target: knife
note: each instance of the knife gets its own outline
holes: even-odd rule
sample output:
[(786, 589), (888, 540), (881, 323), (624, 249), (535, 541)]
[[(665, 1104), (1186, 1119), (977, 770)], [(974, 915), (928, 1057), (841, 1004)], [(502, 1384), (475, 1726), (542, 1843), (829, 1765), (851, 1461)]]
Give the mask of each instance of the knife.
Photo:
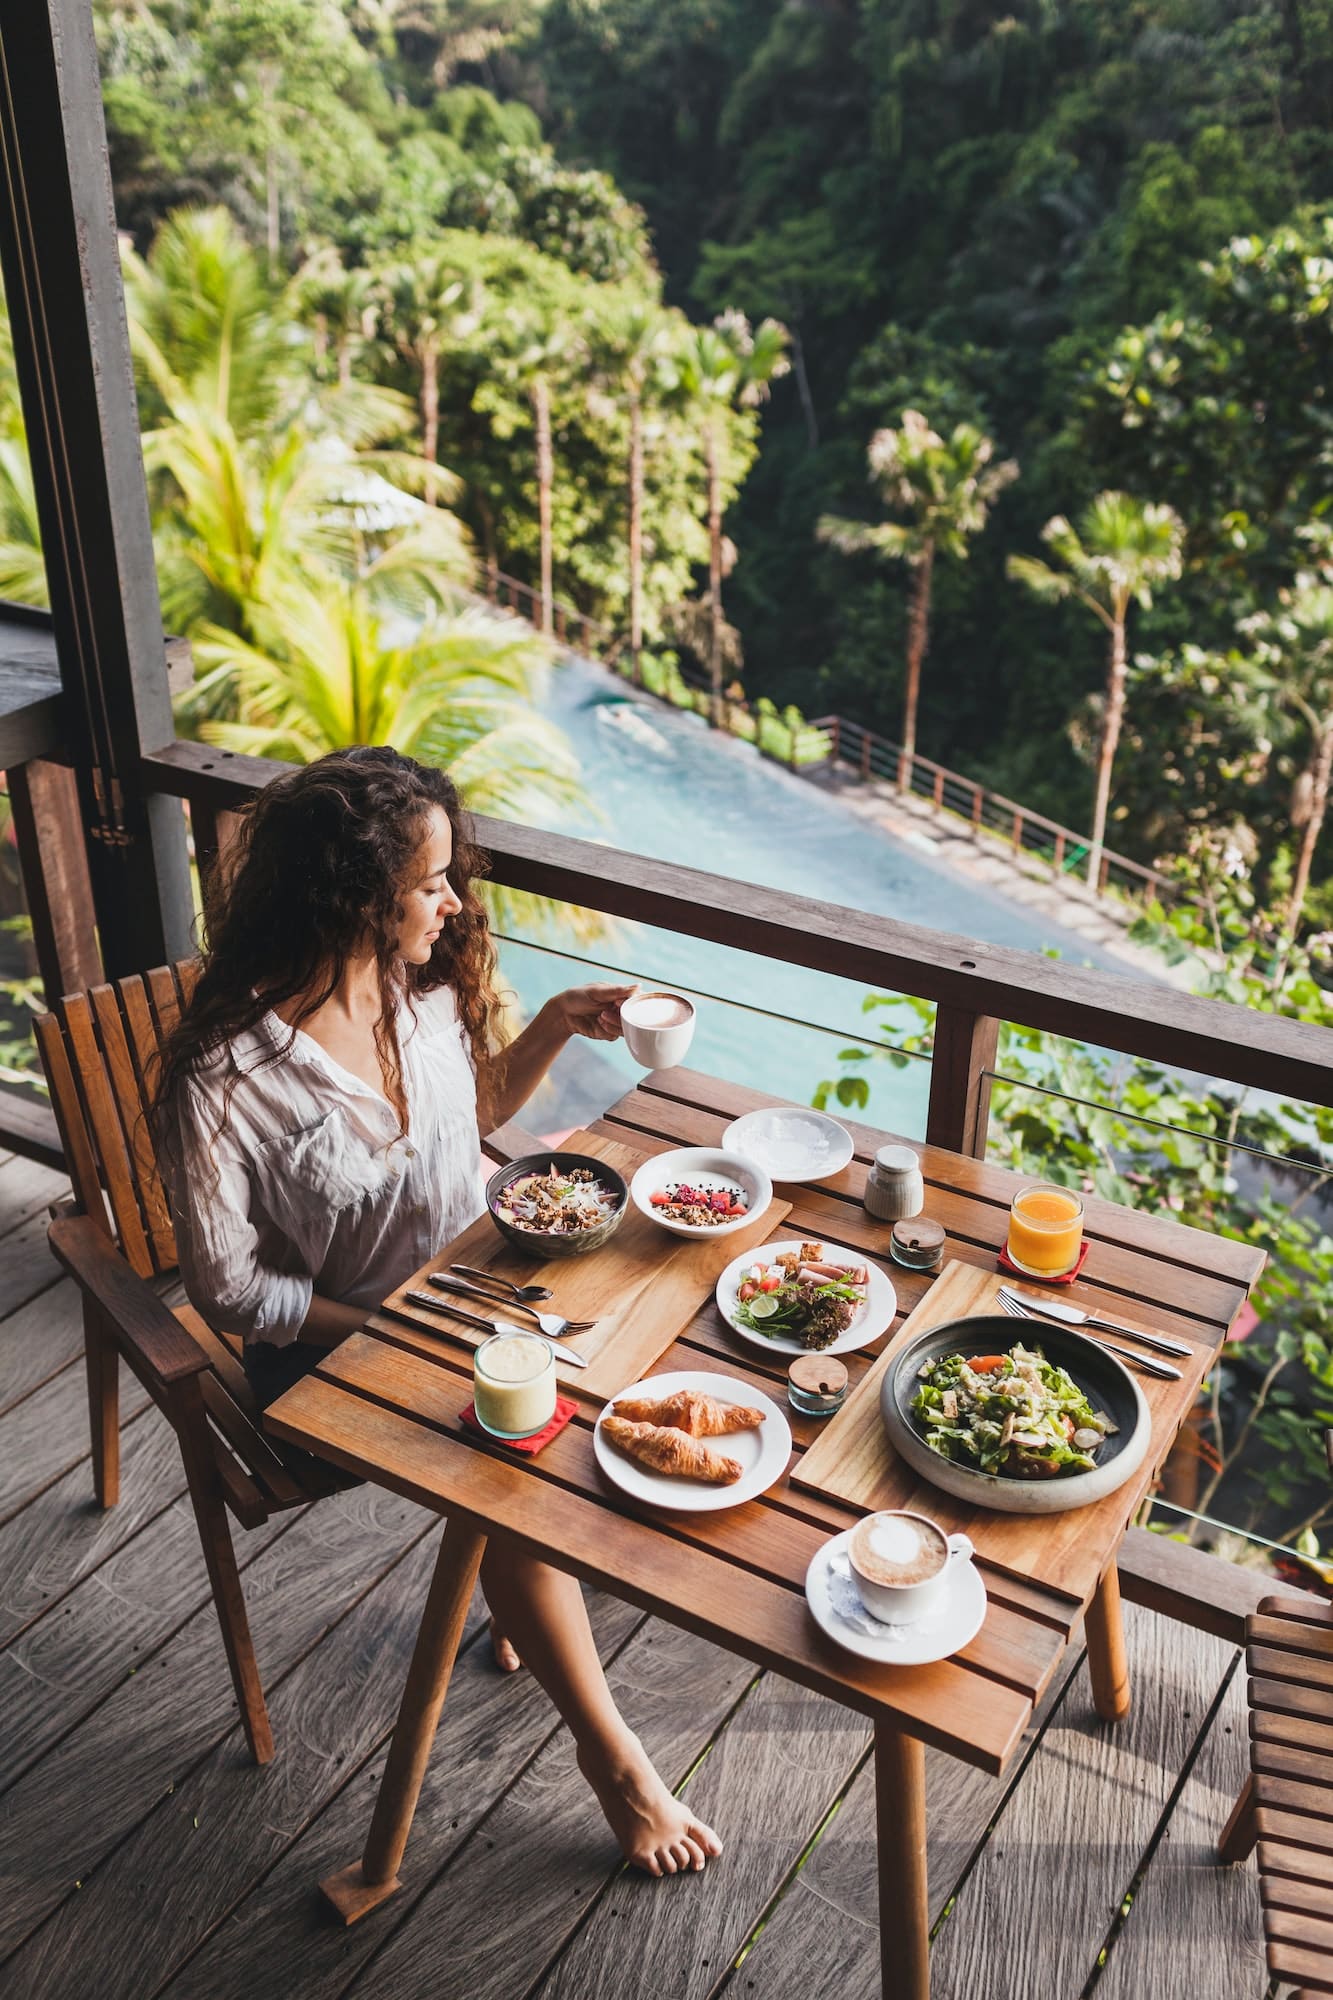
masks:
[[(419, 1291), (409, 1291), (403, 1295), (413, 1305), (448, 1317), (457, 1318), (493, 1333), (527, 1334), (535, 1338), (544, 1338), (529, 1327), (521, 1327), (515, 1323), (502, 1320), (493, 1321), (471, 1313), (434, 1295)], [(586, 1368), (589, 1364), (587, 1359), (568, 1346), (548, 1342), (556, 1362), (566, 1362), (578, 1368)]]
[(1148, 1333), (1060, 1301), (1038, 1298), (1001, 1284), (1000, 1291), (1033, 1311), (1074, 1326), (1085, 1325), (1115, 1332), (1138, 1341), (1146, 1346), (1162, 1353), (1189, 1358), (1194, 1351), (1189, 1345), (1161, 1335)]

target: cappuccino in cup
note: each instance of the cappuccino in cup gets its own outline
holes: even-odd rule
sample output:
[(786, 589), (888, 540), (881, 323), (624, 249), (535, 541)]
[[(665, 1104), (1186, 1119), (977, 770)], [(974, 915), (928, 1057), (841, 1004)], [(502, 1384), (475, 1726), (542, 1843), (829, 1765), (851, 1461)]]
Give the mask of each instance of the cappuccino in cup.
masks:
[(861, 1602), (872, 1616), (888, 1623), (906, 1623), (923, 1616), (940, 1601), (948, 1585), (948, 1571), (952, 1563), (971, 1556), (973, 1546), (965, 1535), (948, 1536), (925, 1516), (905, 1511), (884, 1511), (867, 1516), (850, 1534), (847, 1551), (849, 1565)]
[(694, 1007), (687, 998), (667, 992), (635, 993), (621, 1005), (620, 1016), (625, 1043), (634, 1059), (649, 1071), (668, 1068), (681, 1062), (689, 1047), (694, 1027)]

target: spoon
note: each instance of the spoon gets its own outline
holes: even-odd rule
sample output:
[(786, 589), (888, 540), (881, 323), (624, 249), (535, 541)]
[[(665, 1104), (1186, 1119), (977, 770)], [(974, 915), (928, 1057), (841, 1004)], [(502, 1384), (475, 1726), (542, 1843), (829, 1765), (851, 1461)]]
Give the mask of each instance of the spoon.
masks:
[(551, 1288), (536, 1284), (518, 1285), (494, 1272), (476, 1269), (459, 1264), (452, 1264), (450, 1270), (464, 1277), (501, 1288), (505, 1295), (515, 1300), (535, 1303), (548, 1300), (554, 1296)]

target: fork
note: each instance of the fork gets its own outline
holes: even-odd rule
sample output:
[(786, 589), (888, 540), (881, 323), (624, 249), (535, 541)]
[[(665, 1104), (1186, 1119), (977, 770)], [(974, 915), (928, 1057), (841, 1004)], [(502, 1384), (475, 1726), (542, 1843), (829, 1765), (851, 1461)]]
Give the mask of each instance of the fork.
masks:
[[(583, 1331), (597, 1325), (596, 1321), (573, 1321), (555, 1313), (543, 1313), (517, 1299), (506, 1302), (506, 1310), (524, 1313), (534, 1320), (547, 1338), (559, 1339), (569, 1333)], [(439, 1273), (430, 1273), (427, 1281), (440, 1291), (483, 1302), (494, 1308), (499, 1303), (494, 1296), (477, 1287)]]
[[(1083, 1332), (1085, 1337), (1093, 1340), (1111, 1354), (1144, 1372), (1162, 1379), (1182, 1380), (1180, 1371), (1167, 1364), (1131, 1352), (1097, 1335)], [(1041, 1324), (1037, 1314), (1028, 1310), (1010, 1295), (1002, 1292), (999, 1303), (1008, 1314)]]
[(1189, 1359), (1193, 1351), (1186, 1343), (1161, 1334), (1127, 1326), (1062, 1300), (1043, 1298), (1039, 1301), (1002, 1284), (1001, 1293), (1043, 1316), (1081, 1328), (1092, 1327), (1134, 1340), (1161, 1354)]
[[(422, 1291), (409, 1291), (403, 1295), (408, 1302), (420, 1308), (457, 1318), (492, 1333), (530, 1333), (529, 1329), (503, 1319), (490, 1320)], [(551, 1350), (558, 1360), (580, 1368), (586, 1368), (589, 1364), (587, 1359), (572, 1348), (556, 1350), (553, 1346)]]

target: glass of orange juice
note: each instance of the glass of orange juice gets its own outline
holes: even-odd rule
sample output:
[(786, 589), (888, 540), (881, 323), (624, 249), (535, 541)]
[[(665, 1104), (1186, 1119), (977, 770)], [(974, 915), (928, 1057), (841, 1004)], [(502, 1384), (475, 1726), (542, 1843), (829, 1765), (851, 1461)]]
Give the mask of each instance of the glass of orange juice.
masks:
[(1069, 1188), (1040, 1185), (1021, 1189), (1012, 1200), (1007, 1247), (1010, 1261), (1027, 1275), (1040, 1278), (1060, 1277), (1070, 1272), (1078, 1261), (1082, 1243), (1083, 1203)]

